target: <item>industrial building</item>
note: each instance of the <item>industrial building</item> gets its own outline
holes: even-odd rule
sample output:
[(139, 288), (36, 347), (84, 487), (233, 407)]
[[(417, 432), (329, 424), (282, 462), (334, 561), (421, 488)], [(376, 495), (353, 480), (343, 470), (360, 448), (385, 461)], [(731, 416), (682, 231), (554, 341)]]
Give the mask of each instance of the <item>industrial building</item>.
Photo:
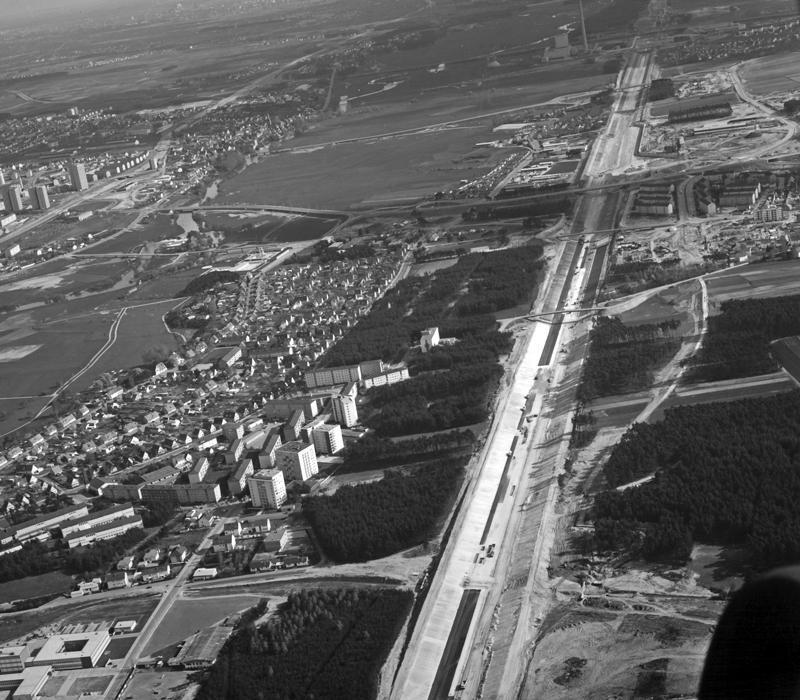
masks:
[(233, 632), (235, 627), (222, 625), (205, 629), (192, 637), (186, 642), (176, 657), (169, 660), (169, 666), (182, 666), (187, 669), (205, 669), (214, 664), (220, 651)]

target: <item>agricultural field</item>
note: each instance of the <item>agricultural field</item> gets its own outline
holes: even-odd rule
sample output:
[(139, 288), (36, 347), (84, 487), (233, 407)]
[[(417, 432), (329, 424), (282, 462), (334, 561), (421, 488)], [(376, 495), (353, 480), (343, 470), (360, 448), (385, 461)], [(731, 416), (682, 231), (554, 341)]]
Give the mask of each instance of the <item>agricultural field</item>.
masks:
[(749, 92), (759, 95), (767, 95), (777, 92), (800, 91), (800, 53), (789, 53), (765, 57), (747, 63), (740, 72)]
[[(0, 323), (0, 386), (4, 387), (5, 400), (0, 400), (0, 435), (13, 430), (23, 421), (32, 417), (48, 400), (37, 395), (52, 394), (58, 386), (85, 368), (101, 349), (108, 345), (103, 355), (70, 388), (75, 391), (85, 388), (103, 372), (142, 364), (142, 353), (149, 347), (159, 344), (177, 347), (175, 337), (168, 332), (161, 319), (164, 313), (180, 302), (172, 300), (161, 303), (149, 304), (126, 311), (115, 333), (108, 335), (118, 314), (117, 310), (95, 310), (90, 298), (52, 307), (45, 307), (4, 317)], [(98, 295), (97, 300), (107, 300), (110, 295)], [(21, 347), (24, 351), (10, 352)]]
[[(114, 229), (121, 229), (131, 224), (136, 218), (136, 214), (125, 212), (98, 212), (90, 218), (80, 222), (66, 222), (55, 219), (39, 225), (20, 237), (17, 242), (24, 248), (30, 248), (40, 245), (69, 238), (79, 238), (88, 234), (101, 234)], [(89, 201), (83, 209), (94, 209), (96, 204)]]
[[(225, 244), (247, 244), (291, 243), (316, 240), (327, 234), (336, 224), (338, 220), (332, 217), (318, 216), (300, 216), (288, 214), (277, 214), (268, 216), (260, 216), (255, 219), (233, 219), (227, 223), (223, 223), (223, 217), (218, 215), (212, 218), (208, 217), (209, 228), (213, 230), (215, 225), (226, 227), (225, 236)], [(232, 225), (239, 228), (231, 229)]]
[(367, 201), (374, 206), (388, 205), (416, 201), (440, 189), (453, 187), (462, 179), (472, 179), (489, 171), (512, 152), (506, 148), (481, 154), (480, 158), (468, 159), (478, 138), (475, 130), (442, 132), (376, 141), (342, 144), (304, 153), (297, 152), (281, 153), (247, 169), (240, 175), (228, 181), (220, 188), (223, 201), (227, 203), (271, 203), (290, 206), (347, 209), (354, 204)]
[(748, 298), (760, 298), (795, 294), (800, 293), (800, 261), (791, 260), (738, 267), (713, 276), (707, 280), (710, 303), (710, 313), (714, 315), (719, 312), (719, 304), (727, 299)]
[(737, 22), (764, 17), (765, 15), (772, 16), (795, 13), (797, 9), (795, 0), (772, 0), (767, 4), (760, 0), (743, 0), (733, 5), (722, 3), (716, 0), (671, 0), (670, 7), (675, 14), (682, 18), (689, 17), (688, 25), (694, 28), (702, 28), (702, 24), (725, 21)]
[[(72, 385), (73, 390), (78, 391), (87, 388), (100, 374), (118, 369), (126, 369), (142, 364), (142, 352), (155, 345), (164, 345), (172, 349), (177, 349), (178, 344), (174, 335), (168, 331), (162, 320), (163, 315), (181, 303), (180, 301), (169, 300), (161, 303), (153, 303), (127, 309), (120, 322), (114, 335), (113, 343), (91, 369)], [(65, 321), (62, 327), (70, 323)]]
[(263, 597), (254, 595), (233, 595), (205, 598), (178, 598), (154, 633), (144, 651), (144, 655), (157, 654), (161, 650), (171, 646), (204, 628), (220, 623), (228, 616), (256, 605)]

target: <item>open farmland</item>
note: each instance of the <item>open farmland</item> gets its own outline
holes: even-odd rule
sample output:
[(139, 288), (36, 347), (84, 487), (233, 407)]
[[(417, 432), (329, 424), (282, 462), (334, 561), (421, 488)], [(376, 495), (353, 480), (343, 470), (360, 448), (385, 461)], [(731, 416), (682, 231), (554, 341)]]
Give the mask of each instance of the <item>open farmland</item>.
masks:
[(12, 281), (0, 286), (0, 305), (21, 305), (44, 302), (50, 297), (57, 294), (69, 295), (87, 292), (89, 288), (112, 277), (121, 275), (129, 268), (128, 263), (122, 260), (94, 259), (82, 259), (78, 261), (62, 257), (37, 265), (13, 276)]
[[(256, 244), (300, 242), (319, 239), (330, 231), (339, 221), (333, 217), (305, 215), (301, 216), (288, 214), (282, 215), (261, 216), (254, 220), (252, 227), (246, 225), (252, 221), (245, 219), (223, 224), (227, 229), (225, 233), (225, 242), (229, 244), (237, 244), (252, 243)], [(209, 227), (214, 229), (214, 219), (209, 217)], [(238, 226), (239, 228), (231, 229), (230, 226)]]
[(24, 345), (30, 352), (18, 353), (5, 362), (0, 362), (0, 386), (4, 387), (5, 400), (0, 401), (0, 409), (5, 415), (0, 422), (0, 435), (18, 427), (21, 419), (32, 417), (48, 400), (35, 398), (40, 394), (52, 394), (60, 384), (84, 369), (103, 347), (107, 349), (89, 370), (69, 387), (73, 390), (85, 389), (101, 372), (140, 365), (143, 350), (160, 343), (176, 348), (176, 341), (163, 324), (161, 316), (180, 302), (170, 301), (127, 309), (116, 331), (112, 327), (118, 315), (118, 311), (100, 311), (68, 316), (42, 322), (42, 312), (50, 311), (49, 306), (36, 310), (39, 314), (19, 313), (5, 318), (0, 327), (0, 352)]
[(790, 53), (765, 57), (747, 63), (741, 73), (749, 92), (759, 95), (766, 95), (776, 92), (793, 91), (800, 91), (800, 53)]
[(416, 201), (440, 189), (454, 186), (462, 179), (471, 179), (487, 172), (512, 151), (506, 150), (488, 151), (483, 158), (472, 160), (463, 157), (472, 152), (477, 138), (475, 130), (463, 132), (442, 132), (369, 142), (342, 144), (308, 152), (281, 153), (249, 168), (222, 186), (222, 196), (227, 203), (256, 203), (267, 202), (290, 206), (347, 209), (352, 204), (367, 201), (377, 206)]
[(760, 298), (795, 294), (800, 293), (800, 260), (791, 260), (738, 267), (713, 276), (707, 280), (708, 291), (711, 304), (710, 314), (719, 313), (719, 304), (727, 299), (748, 298)]
[[(177, 342), (173, 334), (169, 332), (162, 320), (163, 315), (182, 302), (169, 300), (160, 302), (127, 308), (113, 336), (113, 343), (91, 369), (72, 385), (72, 389), (78, 391), (87, 388), (100, 374), (118, 369), (125, 369), (142, 364), (142, 352), (155, 345), (165, 345), (172, 349), (177, 349)], [(70, 322), (64, 322), (64, 326)]]
[[(55, 219), (41, 224), (20, 237), (18, 241), (22, 247), (31, 247), (69, 238), (80, 238), (88, 234), (97, 235), (124, 228), (132, 223), (137, 215), (129, 212), (101, 212), (81, 222), (66, 222)], [(94, 209), (97, 205), (93, 202), (87, 202), (85, 208)]]

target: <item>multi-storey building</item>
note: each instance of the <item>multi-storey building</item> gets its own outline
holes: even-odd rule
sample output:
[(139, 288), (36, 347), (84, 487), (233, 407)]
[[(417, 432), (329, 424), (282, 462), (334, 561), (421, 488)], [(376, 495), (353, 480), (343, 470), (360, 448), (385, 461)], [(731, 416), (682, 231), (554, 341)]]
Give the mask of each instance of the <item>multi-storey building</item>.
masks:
[(281, 470), (274, 468), (258, 471), (250, 477), (248, 481), (253, 505), (257, 507), (268, 507), (276, 510), (286, 499), (285, 479)]
[(276, 449), (275, 455), (276, 467), (282, 471), (287, 481), (294, 480), (306, 481), (319, 472), (315, 452), (313, 445), (297, 441), (292, 441)]
[(348, 395), (340, 395), (332, 398), (333, 417), (336, 422), (346, 427), (350, 427), (358, 423), (358, 414), (356, 400), (352, 397)]
[(342, 437), (341, 428), (338, 424), (321, 424), (314, 427), (311, 432), (311, 436), (315, 451), (319, 454), (335, 454), (342, 450), (344, 446)]
[(246, 488), (248, 479), (254, 472), (254, 466), (251, 459), (244, 459), (228, 480), (229, 491), (232, 495), (237, 496), (243, 494)]
[(72, 187), (74, 191), (82, 191), (88, 189), (88, 180), (86, 174), (85, 167), (82, 163), (70, 162), (68, 166), (68, 170)]

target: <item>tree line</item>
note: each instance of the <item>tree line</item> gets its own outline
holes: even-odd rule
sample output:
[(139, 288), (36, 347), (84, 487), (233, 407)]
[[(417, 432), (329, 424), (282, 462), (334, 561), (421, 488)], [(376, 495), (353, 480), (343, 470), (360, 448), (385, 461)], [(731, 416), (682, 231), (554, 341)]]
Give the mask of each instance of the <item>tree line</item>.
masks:
[(579, 402), (589, 402), (599, 397), (636, 392), (649, 387), (653, 381), (653, 372), (674, 357), (681, 345), (681, 340), (676, 334), (681, 322), (675, 319), (655, 324), (641, 324), (629, 326), (616, 317), (598, 317), (590, 335), (590, 350), (582, 372), (577, 395)]
[(212, 288), (218, 283), (225, 283), (238, 281), (240, 277), (239, 273), (223, 270), (214, 270), (201, 275), (191, 280), (178, 296), (193, 296), (198, 295)]
[(657, 424), (635, 424), (613, 450), (603, 471), (609, 486), (617, 486), (655, 473), (654, 480), (621, 492), (611, 490), (597, 496), (595, 507), (597, 545), (603, 548), (627, 547), (641, 542), (641, 553), (647, 558), (671, 557), (686, 558), (693, 542), (745, 545), (757, 570), (800, 561), (800, 513), (796, 506), (800, 493), (800, 390), (767, 397), (671, 408)]
[(411, 609), (414, 593), (405, 589), (304, 589), (290, 594), (287, 601), (269, 622), (257, 628), (252, 621), (232, 636), (223, 648), (197, 695), (197, 700), (341, 700), (372, 700), (377, 696), (380, 671)]
[(388, 471), (381, 481), (341, 487), (331, 496), (322, 496), (306, 499), (304, 510), (323, 549), (333, 559), (340, 562), (362, 562), (391, 555), (401, 550), (420, 543), (433, 534), (434, 527), (448, 505), (458, 485), (466, 459), (457, 457), (437, 461), (425, 466), (408, 470), (407, 476)]
[(721, 314), (708, 318), (708, 330), (700, 351), (686, 361), (689, 379), (693, 381), (713, 381), (758, 375), (776, 371), (779, 367), (771, 353), (770, 345), (771, 341), (788, 336), (800, 334), (800, 295), (787, 296), (759, 299), (755, 298), (726, 300), (720, 306)]

